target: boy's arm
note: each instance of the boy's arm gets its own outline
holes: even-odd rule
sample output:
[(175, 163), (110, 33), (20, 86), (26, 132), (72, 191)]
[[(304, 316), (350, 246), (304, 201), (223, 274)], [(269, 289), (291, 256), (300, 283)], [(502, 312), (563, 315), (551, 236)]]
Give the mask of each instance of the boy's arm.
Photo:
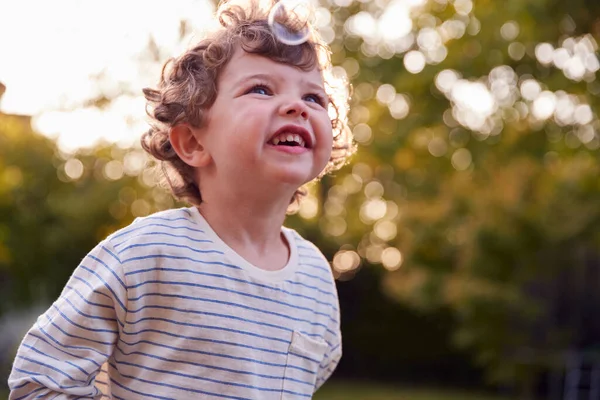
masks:
[(325, 382), (330, 377), (337, 366), (341, 358), (342, 354), (341, 334), (338, 334), (337, 340), (338, 338), (339, 342), (331, 346), (328, 351), (327, 356), (320, 366), (317, 374), (317, 378), (315, 386), (315, 391), (317, 391)]
[(95, 378), (101, 366), (112, 354), (120, 332), (125, 325), (127, 300), (125, 279), (117, 253), (108, 243), (101, 243), (88, 254), (74, 272), (61, 295), (37, 321), (24, 338), (18, 350), (8, 382), (11, 391), (9, 399), (30, 399), (38, 397), (59, 399), (100, 397), (100, 392), (94, 386)]
[(333, 284), (337, 307), (334, 314), (329, 327), (330, 331), (337, 333), (332, 339), (325, 358), (319, 367), (315, 387), (315, 391), (319, 389), (332, 374), (336, 368), (342, 356), (342, 339), (340, 321), (340, 309), (337, 291), (335, 288), (335, 284)]

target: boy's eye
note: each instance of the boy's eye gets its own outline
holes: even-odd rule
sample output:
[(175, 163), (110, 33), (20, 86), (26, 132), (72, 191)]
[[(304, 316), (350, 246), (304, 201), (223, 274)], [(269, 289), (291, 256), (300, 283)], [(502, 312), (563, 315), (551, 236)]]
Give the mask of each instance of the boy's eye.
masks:
[(304, 96), (304, 100), (309, 102), (313, 102), (323, 107), (324, 107), (326, 102), (324, 98), (320, 95), (316, 94), (309, 94)]
[(272, 95), (272, 93), (269, 88), (263, 85), (256, 85), (249, 89), (247, 93), (249, 94), (251, 93), (263, 95), (268, 96)]

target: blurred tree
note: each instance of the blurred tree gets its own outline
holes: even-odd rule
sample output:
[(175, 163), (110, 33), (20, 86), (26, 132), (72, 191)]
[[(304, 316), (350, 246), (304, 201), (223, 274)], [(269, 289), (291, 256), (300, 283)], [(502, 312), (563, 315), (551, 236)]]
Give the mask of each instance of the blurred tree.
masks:
[(0, 312), (14, 307), (48, 303), (56, 298), (67, 279), (86, 253), (108, 234), (129, 222), (133, 217), (147, 214), (153, 210), (171, 205), (170, 196), (159, 189), (149, 190), (147, 183), (151, 175), (141, 173), (147, 160), (139, 149), (120, 149), (115, 146), (107, 146), (74, 154), (61, 154), (52, 141), (33, 132), (30, 125), (30, 117), (0, 114)]
[[(396, 2), (359, 2), (330, 0), (330, 10), (320, 9), (321, 30), (330, 37), (337, 74), (347, 75), (354, 85), (354, 101), (349, 116), (360, 147), (353, 166), (339, 173), (299, 209), (307, 225), (319, 226), (327, 240), (340, 249), (333, 257), (333, 266), (342, 277), (348, 279), (363, 265), (382, 264), (388, 271), (384, 289), (405, 303), (426, 311), (450, 306), (457, 320), (456, 343), (474, 349), (478, 362), (489, 367), (490, 379), (514, 379), (523, 350), (538, 350), (545, 354), (574, 347), (587, 348), (599, 345), (600, 331), (595, 316), (600, 310), (599, 248), (600, 240), (600, 124), (597, 113), (600, 91), (597, 45), (600, 34), (600, 3), (593, 1), (503, 1), (440, 0)], [(319, 195), (325, 203), (321, 211), (314, 208)]]

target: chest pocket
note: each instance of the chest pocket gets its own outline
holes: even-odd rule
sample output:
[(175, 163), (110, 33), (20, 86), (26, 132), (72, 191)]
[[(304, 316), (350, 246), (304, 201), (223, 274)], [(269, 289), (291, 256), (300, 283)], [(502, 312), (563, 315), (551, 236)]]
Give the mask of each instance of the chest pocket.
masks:
[(323, 340), (315, 339), (294, 330), (292, 335), (292, 339), (289, 347), (286, 366), (284, 374), (282, 399), (310, 399), (313, 394), (318, 372), (328, 346)]

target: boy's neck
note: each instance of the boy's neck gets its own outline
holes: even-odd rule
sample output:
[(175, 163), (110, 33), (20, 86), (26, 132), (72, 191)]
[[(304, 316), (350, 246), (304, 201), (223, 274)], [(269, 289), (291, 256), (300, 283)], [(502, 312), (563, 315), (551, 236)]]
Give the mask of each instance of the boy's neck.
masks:
[(231, 248), (250, 263), (262, 269), (269, 270), (277, 270), (283, 268), (287, 263), (289, 256), (289, 247), (281, 232), (289, 202), (273, 202), (269, 204), (262, 202), (241, 201), (229, 202), (222, 197), (218, 200), (209, 197), (197, 208), (217, 235)]

